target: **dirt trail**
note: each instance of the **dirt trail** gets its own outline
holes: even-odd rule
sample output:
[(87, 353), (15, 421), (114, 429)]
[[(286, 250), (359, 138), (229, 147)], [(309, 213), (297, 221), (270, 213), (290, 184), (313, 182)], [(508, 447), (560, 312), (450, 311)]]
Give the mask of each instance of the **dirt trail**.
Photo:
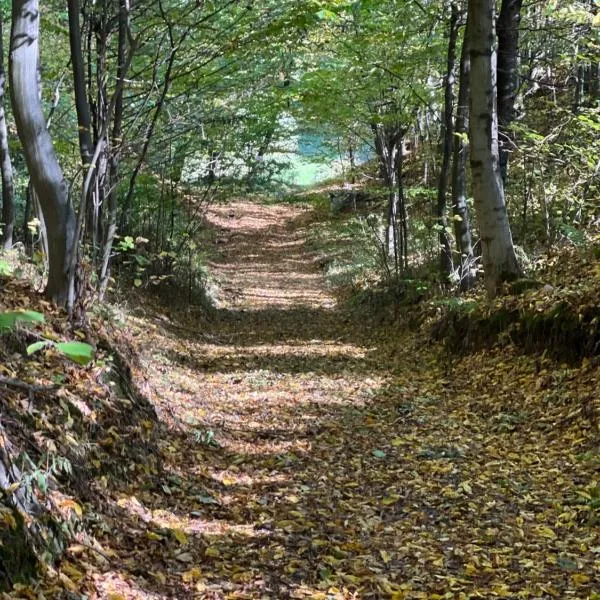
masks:
[[(211, 267), (221, 286), (220, 306), (213, 323), (186, 327), (159, 322), (150, 333), (144, 321), (144, 359), (161, 420), (170, 426), (162, 432), (161, 456), (166, 476), (156, 485), (123, 482), (114, 493), (114, 507), (108, 511), (112, 532), (100, 537), (119, 559), (93, 582), (99, 598), (239, 598), (274, 599), (297, 598), (461, 598), (474, 597), (547, 598), (556, 590), (592, 589), (596, 556), (587, 549), (595, 545), (593, 530), (560, 535), (551, 498), (556, 486), (556, 465), (538, 452), (539, 437), (508, 438), (490, 426), (490, 418), (461, 398), (430, 355), (410, 353), (402, 341), (387, 349), (382, 336), (337, 308), (305, 239), (311, 216), (309, 210), (288, 206), (260, 206), (243, 202), (213, 209), (210, 216), (223, 257)], [(550, 554), (576, 565), (567, 572), (546, 561)], [(563, 475), (576, 468), (565, 461)], [(573, 591), (569, 597), (584, 598), (586, 593)]]

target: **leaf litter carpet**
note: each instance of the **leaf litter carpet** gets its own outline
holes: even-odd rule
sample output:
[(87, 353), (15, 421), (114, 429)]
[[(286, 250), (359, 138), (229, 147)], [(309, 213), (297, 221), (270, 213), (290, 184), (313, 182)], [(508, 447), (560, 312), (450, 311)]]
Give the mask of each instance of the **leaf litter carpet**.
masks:
[(509, 349), (477, 354), (452, 362), (400, 324), (382, 326), (338, 308), (305, 238), (313, 216), (308, 208), (238, 203), (210, 210), (220, 256), (211, 269), (221, 288), (218, 311), (209, 322), (132, 319), (160, 420), (160, 476), (133, 464), (131, 481), (106, 483), (110, 503), (93, 532), (105, 551), (72, 558), (71, 578), (88, 597), (108, 599), (221, 598), (275, 599), (412, 598), (599, 598), (600, 537), (592, 501), (598, 465), (597, 430), (582, 418), (559, 423), (571, 400), (597, 386), (598, 370), (589, 364), (575, 370)]

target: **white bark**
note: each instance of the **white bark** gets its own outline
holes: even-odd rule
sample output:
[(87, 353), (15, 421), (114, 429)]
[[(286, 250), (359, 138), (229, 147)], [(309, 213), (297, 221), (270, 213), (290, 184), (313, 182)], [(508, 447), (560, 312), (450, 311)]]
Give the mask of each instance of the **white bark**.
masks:
[(490, 297), (494, 297), (501, 291), (502, 282), (518, 277), (521, 273), (515, 254), (505, 201), (499, 161), (496, 83), (496, 41), (494, 21), (495, 15), (495, 0), (469, 0), (469, 25), (471, 68), (470, 118), (470, 150), (474, 197), (480, 232), (486, 289)]

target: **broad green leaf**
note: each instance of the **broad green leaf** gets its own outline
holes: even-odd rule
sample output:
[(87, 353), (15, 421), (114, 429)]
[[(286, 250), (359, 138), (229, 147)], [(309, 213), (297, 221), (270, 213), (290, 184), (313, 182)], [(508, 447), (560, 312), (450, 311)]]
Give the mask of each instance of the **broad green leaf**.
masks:
[(32, 344), (27, 347), (27, 355), (31, 355), (47, 347), (53, 343), (44, 339), (43, 341), (39, 341)]
[(71, 342), (62, 342), (55, 345), (57, 349), (70, 359), (79, 364), (86, 365), (94, 359), (94, 350), (92, 346), (83, 342), (73, 341)]
[(45, 319), (43, 314), (35, 311), (16, 311), (12, 312), (0, 313), (0, 330), (7, 329), (11, 329), (15, 326), (17, 322), (32, 323), (43, 323)]

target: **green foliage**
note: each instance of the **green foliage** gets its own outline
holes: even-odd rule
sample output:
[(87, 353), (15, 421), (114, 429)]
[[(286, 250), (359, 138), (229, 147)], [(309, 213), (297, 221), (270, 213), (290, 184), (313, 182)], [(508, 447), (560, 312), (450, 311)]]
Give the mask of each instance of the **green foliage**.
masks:
[(37, 324), (44, 323), (45, 319), (44, 314), (34, 311), (21, 310), (23, 311), (16, 311), (0, 313), (0, 332), (13, 329), (19, 323)]
[[(44, 339), (27, 346), (27, 354), (31, 355), (48, 347), (53, 347), (72, 361), (82, 365), (86, 365), (94, 359), (94, 350), (92, 346), (86, 343), (77, 341), (65, 342), (56, 342)], [(0, 313), (0, 332), (13, 330), (19, 323), (38, 324), (46, 322), (43, 314), (35, 311), (14, 311), (8, 312)]]
[(50, 347), (55, 349), (74, 362), (84, 366), (90, 363), (94, 358), (94, 350), (92, 346), (86, 343), (77, 341), (65, 342), (56, 342), (49, 340), (43, 340), (32, 344), (27, 347), (27, 354), (31, 355), (44, 349)]
[(14, 272), (12, 265), (8, 262), (4, 260), (0, 259), (0, 277), (5, 277), (12, 276)]

